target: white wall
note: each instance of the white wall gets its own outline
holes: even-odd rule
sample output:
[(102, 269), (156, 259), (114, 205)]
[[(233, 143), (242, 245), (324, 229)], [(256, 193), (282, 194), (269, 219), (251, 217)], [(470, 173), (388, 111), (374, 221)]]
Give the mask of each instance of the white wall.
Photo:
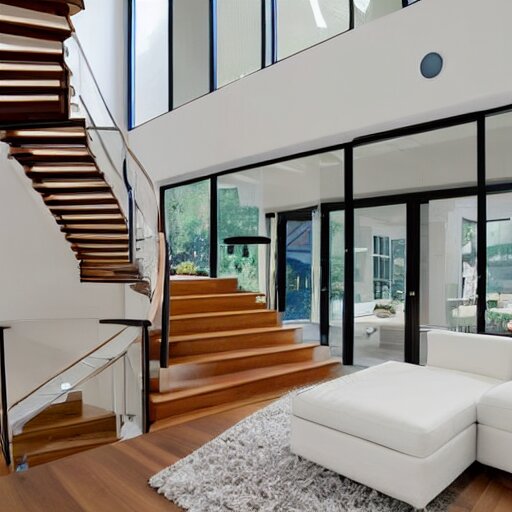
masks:
[(90, 62), (102, 92), (117, 122), (123, 127), (127, 127), (127, 93), (128, 89), (127, 66), (128, 37), (127, 0), (85, 0), (85, 10), (72, 17), (72, 21), (78, 37)]
[[(512, 3), (507, 0), (489, 0), (483, 8), (480, 0), (425, 0), (342, 35), (243, 79), (133, 130), (130, 134), (132, 146), (156, 181), (163, 183), (182, 180), (185, 176), (202, 175), (259, 161), (351, 140), (355, 137), (397, 127), (506, 104), (512, 102), (512, 69), (502, 63), (508, 62), (512, 36), (509, 25), (512, 14)], [(419, 74), (419, 62), (430, 51), (439, 51), (445, 59), (445, 69), (437, 79), (426, 80)]]
[(122, 314), (124, 306), (123, 287), (117, 285), (80, 283), (78, 261), (60, 229), (37, 193), (33, 190), (20, 165), (6, 158), (7, 145), (0, 143), (0, 269), (0, 320), (59, 318), (85, 318), (116, 317)]

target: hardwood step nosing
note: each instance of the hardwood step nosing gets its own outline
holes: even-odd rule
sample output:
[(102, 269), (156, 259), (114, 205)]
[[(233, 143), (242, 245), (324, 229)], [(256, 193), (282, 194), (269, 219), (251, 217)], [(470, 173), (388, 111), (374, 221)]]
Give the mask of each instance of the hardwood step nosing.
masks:
[[(338, 360), (332, 358), (324, 361), (308, 363), (294, 363), (287, 365), (281, 365), (268, 367), (260, 370), (259, 374), (252, 375), (234, 381), (214, 383), (199, 387), (175, 392), (165, 392), (158, 394), (150, 394), (150, 402), (155, 406), (191, 398), (197, 396), (216, 392), (217, 391), (233, 388), (256, 382), (291, 374), (341, 364)], [(280, 371), (275, 371), (277, 367)], [(245, 372), (236, 372), (240, 374)]]

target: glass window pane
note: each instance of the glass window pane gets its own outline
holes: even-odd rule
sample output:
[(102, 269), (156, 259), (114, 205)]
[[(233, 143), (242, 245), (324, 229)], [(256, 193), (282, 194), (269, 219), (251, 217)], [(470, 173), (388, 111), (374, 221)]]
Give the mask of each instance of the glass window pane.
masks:
[(354, 197), (368, 197), (418, 191), (476, 185), (477, 173), (477, 156), (476, 123), (470, 123), (381, 141), (354, 148)]
[[(237, 277), (239, 288), (245, 291), (265, 291), (265, 273), (263, 268), (261, 273), (259, 266), (265, 264), (265, 253), (268, 246), (259, 244), (237, 245), (227, 245), (223, 240), (229, 237), (266, 235), (266, 226), (264, 213), (261, 207), (261, 201), (260, 188), (258, 184), (250, 181), (239, 180), (239, 174), (218, 177), (218, 277)], [(264, 280), (260, 283), (260, 276)]]
[[(476, 332), (477, 308), (476, 302), (477, 278), (477, 196), (468, 196), (437, 200), (432, 200), (421, 206), (420, 245), (420, 325), (427, 327), (438, 327), (461, 332)], [(427, 352), (426, 336), (422, 332), (420, 347), (420, 362), (425, 365)]]
[(133, 70), (134, 92), (134, 117), (133, 122), (135, 127), (168, 111), (169, 103), (169, 55), (168, 32), (168, 0), (134, 0), (133, 6), (134, 26), (134, 42)]
[(169, 246), (171, 261), (171, 273), (209, 275), (210, 231), (210, 180), (205, 180), (199, 182), (167, 189), (164, 201), (166, 225), (166, 234)]
[(491, 116), (486, 119), (486, 178), (488, 184), (496, 182), (512, 181), (512, 112), (505, 113)]
[(278, 60), (282, 59), (350, 29), (350, 15), (349, 0), (277, 0), (277, 7), (277, 41)]
[(329, 343), (332, 354), (341, 357), (343, 344), (343, 309), (344, 287), (344, 257), (345, 237), (344, 211), (335, 211), (330, 212), (329, 233), (330, 240), (329, 247), (330, 253), (329, 257), (330, 279), (330, 292), (329, 301), (330, 305), (329, 316)]
[(391, 13), (403, 8), (402, 0), (354, 0), (355, 27), (356, 27)]
[(512, 193), (503, 193), (488, 196), (487, 203), (487, 288), (486, 303), (487, 307), (486, 320), (486, 331), (494, 333), (512, 333)]
[(261, 2), (252, 0), (217, 0), (217, 83), (219, 87), (242, 77), (261, 68), (262, 56), (262, 9)]
[(173, 107), (177, 107), (210, 92), (210, 0), (173, 0)]

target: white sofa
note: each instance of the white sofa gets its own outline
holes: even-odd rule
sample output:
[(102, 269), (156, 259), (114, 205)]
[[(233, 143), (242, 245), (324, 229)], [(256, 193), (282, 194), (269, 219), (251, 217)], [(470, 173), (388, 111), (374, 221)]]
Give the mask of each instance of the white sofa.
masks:
[(512, 341), (503, 338), (432, 330), (428, 335), (428, 358), (426, 367), (396, 362), (389, 362), (302, 391), (293, 399), (292, 410), (291, 448), (294, 453), (418, 508), (423, 508), (478, 458), (482, 462), (512, 472), (512, 383), (506, 382), (512, 380)]

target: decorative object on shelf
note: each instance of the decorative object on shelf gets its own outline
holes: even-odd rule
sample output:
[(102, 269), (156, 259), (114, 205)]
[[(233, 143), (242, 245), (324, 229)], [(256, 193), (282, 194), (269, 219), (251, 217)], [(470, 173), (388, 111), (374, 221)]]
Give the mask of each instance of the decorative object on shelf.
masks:
[(395, 315), (396, 311), (395, 307), (392, 304), (378, 303), (374, 306), (373, 314), (379, 318), (388, 318)]

